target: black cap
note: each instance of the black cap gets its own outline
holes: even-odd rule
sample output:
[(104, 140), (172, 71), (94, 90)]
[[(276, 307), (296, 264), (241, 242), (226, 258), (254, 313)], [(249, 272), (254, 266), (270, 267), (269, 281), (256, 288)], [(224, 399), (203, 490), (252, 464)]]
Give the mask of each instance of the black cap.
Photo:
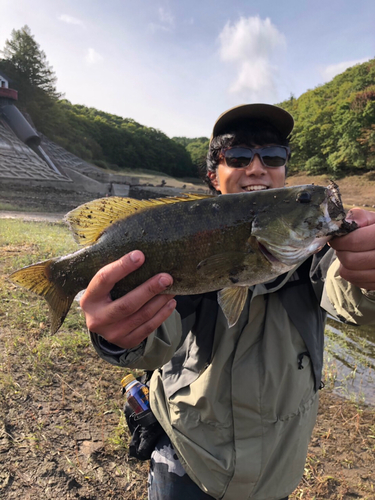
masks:
[(228, 125), (232, 122), (246, 118), (257, 120), (257, 119), (272, 124), (279, 132), (283, 138), (287, 138), (293, 129), (294, 123), (293, 117), (285, 110), (277, 106), (267, 104), (255, 103), (236, 106), (222, 113), (217, 120), (214, 126), (211, 139), (219, 135), (228, 131)]

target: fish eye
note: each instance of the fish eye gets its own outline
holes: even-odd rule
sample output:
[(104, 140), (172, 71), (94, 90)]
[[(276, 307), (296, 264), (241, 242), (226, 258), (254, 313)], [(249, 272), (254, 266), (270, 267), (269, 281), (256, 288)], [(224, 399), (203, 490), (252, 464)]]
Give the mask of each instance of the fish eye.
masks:
[(311, 195), (310, 193), (306, 191), (301, 191), (303, 192), (298, 193), (296, 201), (300, 202), (301, 203), (309, 203), (311, 200)]

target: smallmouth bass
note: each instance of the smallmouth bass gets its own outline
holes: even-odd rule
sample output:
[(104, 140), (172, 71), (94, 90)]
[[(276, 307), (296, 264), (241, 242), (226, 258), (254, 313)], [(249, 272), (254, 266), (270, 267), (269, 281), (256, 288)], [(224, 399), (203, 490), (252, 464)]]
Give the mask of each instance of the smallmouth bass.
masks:
[(136, 248), (145, 254), (145, 264), (117, 283), (111, 293), (113, 299), (123, 296), (159, 272), (170, 273), (174, 283), (165, 293), (180, 295), (198, 294), (218, 290), (218, 301), (231, 327), (236, 323), (245, 304), (248, 286), (269, 281), (297, 266), (334, 236), (346, 234), (357, 227), (346, 220), (337, 186), (333, 183), (327, 187), (308, 185), (216, 196), (204, 195), (189, 195), (172, 198), (143, 200), (115, 197), (98, 199), (80, 206), (64, 216), (76, 240), (83, 248), (71, 254), (30, 265), (13, 273), (10, 280), (46, 298), (50, 311), (52, 333), (57, 332), (64, 320), (76, 295), (85, 288), (99, 269)]

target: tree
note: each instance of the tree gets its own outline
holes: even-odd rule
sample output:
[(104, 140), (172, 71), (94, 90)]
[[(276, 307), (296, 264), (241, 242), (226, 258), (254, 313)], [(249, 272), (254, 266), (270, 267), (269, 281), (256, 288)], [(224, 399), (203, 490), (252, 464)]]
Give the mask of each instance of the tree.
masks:
[(194, 138), (178, 137), (172, 137), (172, 140), (178, 144), (184, 146), (186, 150), (189, 154), (192, 162), (195, 168), (194, 176), (196, 176), (199, 168), (202, 164), (205, 164), (206, 156), (208, 151), (209, 145), (209, 139), (205, 137)]
[(293, 114), (295, 121), (295, 126), (291, 139), (292, 158), (288, 169), (292, 173), (304, 170), (310, 174), (318, 174), (325, 173), (337, 178), (349, 174), (360, 174), (373, 169), (375, 164), (375, 58), (365, 63), (351, 67), (335, 77), (329, 82), (303, 94), (297, 99), (289, 99), (279, 105)]
[(195, 139), (189, 143), (186, 147), (187, 152), (190, 154), (193, 164), (199, 167), (203, 164), (205, 164), (207, 154), (209, 146), (209, 139), (204, 137)]
[(4, 50), (1, 51), (4, 57), (3, 61), (4, 71), (22, 87), (26, 87), (27, 84), (33, 88), (37, 88), (43, 91), (52, 99), (57, 100), (61, 95), (56, 90), (55, 84), (57, 79), (53, 71), (46, 58), (46, 55), (32, 35), (29, 27), (26, 25), (19, 30), (12, 30), (11, 36), (11, 40), (6, 39)]

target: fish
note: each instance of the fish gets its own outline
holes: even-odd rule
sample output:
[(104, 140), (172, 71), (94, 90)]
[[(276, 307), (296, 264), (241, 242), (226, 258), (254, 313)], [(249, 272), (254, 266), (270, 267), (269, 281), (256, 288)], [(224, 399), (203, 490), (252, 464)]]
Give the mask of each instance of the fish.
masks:
[(249, 286), (270, 281), (294, 268), (325, 245), (333, 237), (343, 235), (355, 229), (356, 224), (345, 220), (345, 213), (337, 185), (332, 183), (326, 187), (311, 184), (243, 193), (218, 195), (195, 194), (166, 198), (143, 200), (115, 196), (97, 199), (84, 204), (69, 212), (65, 217), (75, 240), (82, 248), (73, 253), (36, 263), (16, 271), (8, 277), (11, 281), (43, 297), (49, 305), (52, 334), (56, 333), (61, 326), (77, 294), (86, 288), (93, 277), (101, 268), (136, 248), (145, 254), (145, 263), (138, 269), (119, 281), (110, 292), (113, 300), (126, 294), (159, 272), (169, 273), (173, 278), (173, 284), (164, 293), (179, 295), (190, 295), (218, 291), (218, 301), (230, 326), (235, 325), (245, 304)]

